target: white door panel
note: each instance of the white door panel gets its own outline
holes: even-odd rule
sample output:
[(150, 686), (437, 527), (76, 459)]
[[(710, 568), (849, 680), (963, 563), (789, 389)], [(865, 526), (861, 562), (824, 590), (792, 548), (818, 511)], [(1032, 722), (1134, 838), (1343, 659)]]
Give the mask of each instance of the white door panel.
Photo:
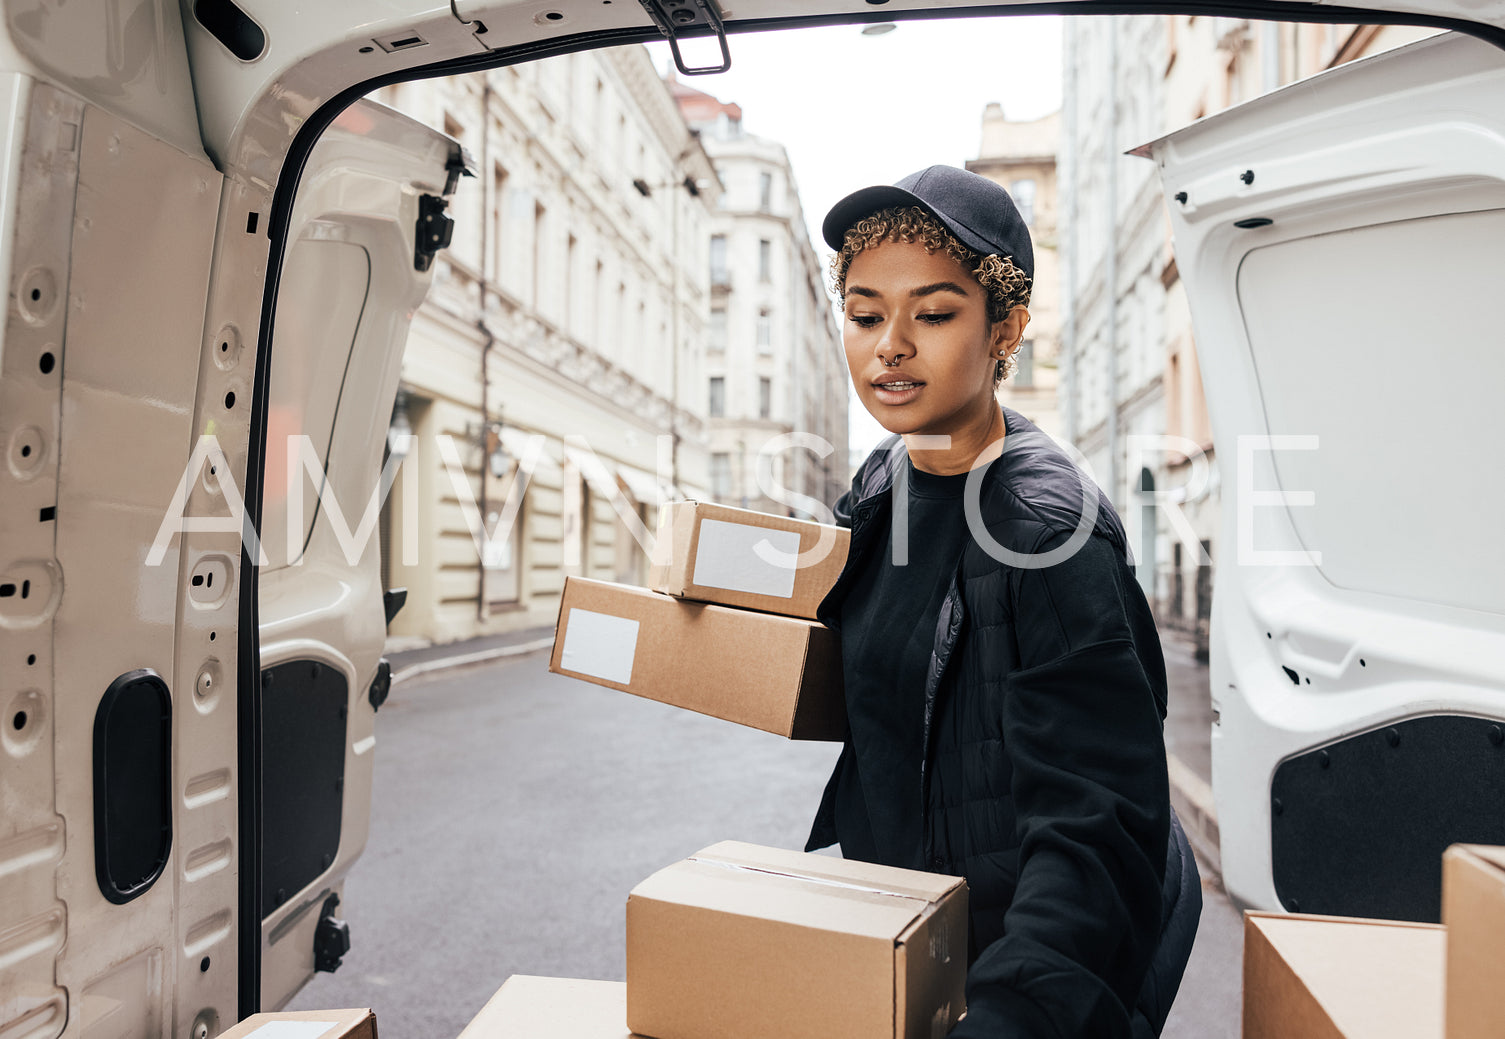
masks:
[(1212, 628), (1212, 690), (1218, 711), (1213, 762), (1226, 884), (1238, 900), (1264, 908), (1422, 917), (1435, 914), (1441, 845), (1450, 840), (1505, 840), (1505, 814), (1480, 806), (1505, 792), (1505, 735), (1494, 724), (1505, 717), (1505, 561), (1496, 537), (1505, 488), (1494, 476), (1493, 446), (1505, 435), (1505, 414), (1496, 401), (1505, 373), (1494, 314), (1505, 258), (1505, 54), (1476, 40), (1448, 35), (1346, 66), (1192, 125), (1145, 147), (1162, 168), (1181, 276), (1186, 280), (1226, 498)]

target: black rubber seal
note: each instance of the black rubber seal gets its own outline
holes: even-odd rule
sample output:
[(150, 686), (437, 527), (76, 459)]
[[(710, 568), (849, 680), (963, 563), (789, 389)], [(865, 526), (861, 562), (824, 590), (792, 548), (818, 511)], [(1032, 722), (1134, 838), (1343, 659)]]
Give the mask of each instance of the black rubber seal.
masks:
[[(265, 458), (266, 404), (274, 316), (292, 206), (309, 155), (322, 134), (341, 112), (371, 91), (391, 84), (488, 70), (553, 56), (662, 39), (655, 26), (647, 25), (534, 42), (373, 77), (339, 92), (305, 119), (284, 158), (266, 228), (270, 241), (254, 376), (245, 499), (247, 521), (260, 531)], [(870, 9), (847, 13), (777, 19), (728, 20), (723, 24), (728, 35), (833, 25), (955, 18), (1056, 15), (1073, 16), (1121, 14), (1197, 15), (1253, 18), (1283, 22), (1413, 25), (1458, 31), (1505, 49), (1505, 29), (1466, 20), (1309, 3), (1298, 4), (1191, 2), (1102, 2), (1007, 4), (947, 11)], [(240, 742), (240, 920), (256, 921), (262, 900), (260, 869), (261, 775), (259, 703), (258, 570), (243, 545), (240, 578), (239, 696)], [(260, 928), (240, 927), (239, 1015), (242, 1019), (260, 1010)], [(682, 38), (713, 35), (705, 28), (683, 31)]]

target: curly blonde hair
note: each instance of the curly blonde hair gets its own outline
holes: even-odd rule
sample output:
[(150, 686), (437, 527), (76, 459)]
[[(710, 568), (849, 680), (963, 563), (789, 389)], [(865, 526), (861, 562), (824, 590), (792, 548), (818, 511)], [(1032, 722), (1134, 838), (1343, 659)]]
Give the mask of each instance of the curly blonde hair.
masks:
[[(858, 221), (845, 231), (842, 248), (831, 258), (830, 269), (833, 290), (844, 308), (847, 276), (851, 264), (859, 253), (889, 241), (920, 244), (929, 253), (943, 251), (970, 273), (986, 292), (988, 320), (993, 323), (1005, 320), (1014, 307), (1028, 307), (1033, 280), (1012, 263), (1011, 259), (993, 254), (982, 255), (963, 244), (929, 213), (915, 206), (881, 209)], [(995, 385), (1014, 372), (1017, 366), (1013, 354), (1000, 363), (995, 375)]]

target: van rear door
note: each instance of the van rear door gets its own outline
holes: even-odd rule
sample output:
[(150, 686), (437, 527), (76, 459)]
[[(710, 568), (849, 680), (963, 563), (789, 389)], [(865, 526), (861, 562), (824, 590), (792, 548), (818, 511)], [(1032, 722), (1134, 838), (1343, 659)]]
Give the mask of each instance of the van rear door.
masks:
[(1213, 768), (1226, 888), (1243, 905), (1304, 912), (1424, 920), (1439, 919), (1440, 853), (1452, 841), (1505, 844), (1505, 559), (1498, 533), (1505, 497), (1495, 453), (1505, 434), (1505, 352), (1500, 349), (1499, 285), (1505, 280), (1505, 54), (1478, 39), (1448, 34), (1338, 68), (1191, 125), (1142, 149), (1159, 164), (1191, 310), (1223, 484), (1222, 545), (1211, 622)]

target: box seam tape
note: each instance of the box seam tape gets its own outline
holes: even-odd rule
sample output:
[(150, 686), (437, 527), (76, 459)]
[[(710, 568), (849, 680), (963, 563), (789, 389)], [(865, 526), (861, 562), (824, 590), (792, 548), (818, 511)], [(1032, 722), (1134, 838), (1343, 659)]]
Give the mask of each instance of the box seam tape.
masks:
[(888, 896), (921, 903), (925, 910), (933, 910), (934, 901), (921, 896), (891, 891), (867, 885), (791, 872), (773, 867), (757, 867), (715, 859), (690, 856), (689, 861), (728, 870), (762, 874), (787, 878), (830, 887)]

